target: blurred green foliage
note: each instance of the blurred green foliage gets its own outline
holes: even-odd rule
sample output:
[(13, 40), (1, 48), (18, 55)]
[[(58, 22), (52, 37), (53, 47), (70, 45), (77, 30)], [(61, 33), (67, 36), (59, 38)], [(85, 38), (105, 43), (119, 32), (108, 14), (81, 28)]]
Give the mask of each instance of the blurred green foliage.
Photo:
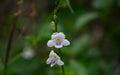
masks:
[[(71, 44), (70, 46), (61, 49), (63, 54), (63, 60), (65, 64), (65, 71), (66, 75), (120, 75), (120, 21), (120, 0), (67, 0), (61, 0), (60, 5), (59, 4), (60, 8), (57, 14), (58, 18), (57, 23), (58, 21), (58, 31), (63, 32), (66, 34), (66, 38), (70, 40)], [(50, 24), (52, 20), (54, 5), (53, 7), (54, 3), (55, 0), (27, 0), (22, 4), (21, 9), (24, 12), (18, 17), (14, 34), (14, 37), (12, 42), (12, 46), (8, 63), (8, 70), (7, 75), (62, 75), (61, 71), (61, 67), (60, 67), (56, 65), (52, 68), (48, 65), (47, 66), (46, 61), (49, 55), (50, 50), (55, 49), (53, 48), (48, 48), (46, 44), (47, 42), (51, 37), (50, 37), (52, 33)], [(13, 22), (13, 9), (9, 9), (9, 7), (13, 8), (15, 7), (9, 6), (17, 2), (14, 0), (8, 3), (6, 2), (10, 0), (5, 0), (0, 1), (1, 6), (0, 13), (0, 65), (0, 75), (2, 75), (3, 71), (4, 64), (4, 58), (8, 41), (8, 40)], [(26, 46), (30, 46), (35, 52), (35, 56), (33, 58), (29, 59), (25, 59), (22, 55), (23, 51)], [(33, 11), (37, 12), (37, 16), (31, 16), (32, 11)], [(35, 6), (35, 7), (34, 11), (31, 6), (33, 2)], [(56, 52), (58, 53), (57, 49)]]

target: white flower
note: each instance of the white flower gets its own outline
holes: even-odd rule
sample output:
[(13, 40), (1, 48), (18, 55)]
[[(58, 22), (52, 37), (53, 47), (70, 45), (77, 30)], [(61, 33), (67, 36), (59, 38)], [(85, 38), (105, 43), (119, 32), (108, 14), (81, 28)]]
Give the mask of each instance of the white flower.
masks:
[(48, 47), (52, 47), (55, 46), (55, 48), (61, 48), (61, 47), (70, 45), (70, 43), (66, 38), (65, 40), (65, 36), (63, 32), (56, 32), (52, 34), (51, 38), (52, 39), (48, 41), (47, 44)]
[(63, 60), (62, 62), (59, 56), (52, 50), (49, 55), (49, 57), (46, 62), (48, 64), (52, 64), (49, 66), (53, 67), (56, 63), (57, 64), (61, 66), (65, 64), (64, 63)]
[(34, 57), (35, 55), (35, 54), (34, 50), (30, 47), (25, 47), (22, 53), (22, 57), (25, 59), (30, 59)]

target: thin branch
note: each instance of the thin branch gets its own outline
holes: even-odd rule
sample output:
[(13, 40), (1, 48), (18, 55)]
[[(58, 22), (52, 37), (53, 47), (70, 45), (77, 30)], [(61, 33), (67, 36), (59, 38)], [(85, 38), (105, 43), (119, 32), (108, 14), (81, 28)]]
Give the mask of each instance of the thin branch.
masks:
[(8, 41), (6, 52), (4, 60), (4, 70), (3, 75), (6, 75), (7, 71), (7, 64), (8, 62), (11, 49), (12, 41), (15, 29), (16, 19), (17, 21), (16, 17), (15, 20), (11, 30), (10, 35)]
[(12, 41), (14, 34), (15, 29), (17, 20), (19, 15), (21, 14), (21, 10), (19, 10), (19, 6), (23, 3), (23, 0), (18, 0), (15, 6), (14, 20), (13, 23), (9, 37), (7, 47), (5, 56), (4, 61), (4, 68), (3, 75), (7, 75), (7, 67), (10, 54), (11, 51)]

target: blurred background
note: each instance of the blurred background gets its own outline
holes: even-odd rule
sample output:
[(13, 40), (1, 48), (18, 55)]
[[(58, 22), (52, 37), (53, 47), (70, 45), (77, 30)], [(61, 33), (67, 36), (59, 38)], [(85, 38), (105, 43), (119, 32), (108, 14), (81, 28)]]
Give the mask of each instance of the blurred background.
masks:
[[(60, 8), (57, 13), (58, 19), (57, 18), (58, 26), (58, 31), (64, 32), (66, 36), (67, 39), (70, 40), (71, 44), (70, 46), (64, 47), (61, 49), (62, 53), (63, 60), (65, 64), (65, 71), (66, 75), (120, 75), (120, 0), (62, 0), (61, 5), (60, 3)], [(57, 65), (55, 65), (52, 69), (49, 64), (47, 66), (46, 61), (49, 55), (49, 52), (53, 49), (58, 53), (58, 51), (53, 48), (48, 48), (46, 44), (50, 37), (52, 33), (52, 32), (50, 24), (52, 20), (54, 5), (55, 0), (20, 0), (19, 4), (17, 0), (0, 0), (0, 75), (2, 75), (3, 71), (5, 54), (6, 52), (8, 42), (13, 25), (14, 23), (15, 25), (14, 30), (12, 42), (11, 43), (12, 45), (10, 53), (8, 62), (7, 75), (62, 75), (61, 69), (62, 68)], [(15, 17), (14, 15), (16, 11), (20, 12), (19, 16)], [(18, 3), (18, 6), (17, 5), (16, 3)]]

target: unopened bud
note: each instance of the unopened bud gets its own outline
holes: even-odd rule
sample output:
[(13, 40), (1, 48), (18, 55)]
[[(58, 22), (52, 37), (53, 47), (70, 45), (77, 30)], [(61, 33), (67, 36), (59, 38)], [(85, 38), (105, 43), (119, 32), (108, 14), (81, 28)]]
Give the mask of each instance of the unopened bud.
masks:
[(55, 26), (55, 22), (53, 20), (51, 23), (51, 27), (52, 31), (55, 31), (56, 27)]
[(53, 15), (54, 20), (56, 21), (57, 19), (57, 15)]

